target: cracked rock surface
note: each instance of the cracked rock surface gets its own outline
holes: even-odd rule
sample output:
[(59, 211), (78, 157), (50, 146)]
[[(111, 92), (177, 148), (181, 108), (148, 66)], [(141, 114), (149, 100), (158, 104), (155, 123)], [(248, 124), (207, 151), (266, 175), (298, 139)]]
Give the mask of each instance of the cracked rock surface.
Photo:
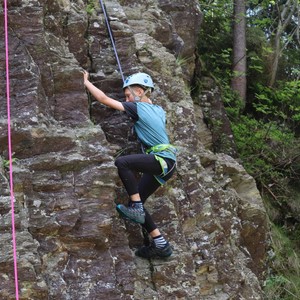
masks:
[[(134, 256), (135, 249), (143, 244), (143, 236), (139, 226), (120, 219), (115, 210), (115, 203), (126, 203), (127, 199), (116, 171), (114, 160), (116, 156), (137, 151), (138, 146), (131, 131), (132, 125), (125, 115), (104, 107), (89, 96), (83, 87), (81, 69), (89, 69), (92, 82), (112, 97), (123, 100), (121, 74), (116, 61), (101, 7), (96, 1), (46, 0), (10, 0), (8, 13), (9, 23), (9, 43), (14, 189), (20, 299), (83, 300), (110, 299), (263, 299), (261, 285), (264, 273), (268, 241), (268, 231), (266, 214), (254, 180), (234, 158), (223, 153), (212, 153), (212, 135), (204, 123), (202, 109), (190, 96), (190, 87), (195, 69), (195, 49), (202, 16), (197, 0), (150, 0), (144, 1), (122, 0), (105, 1), (117, 50), (125, 76), (138, 71), (148, 72), (153, 78), (156, 88), (152, 99), (165, 108), (168, 115), (168, 129), (172, 142), (179, 148), (178, 169), (172, 180), (149, 199), (146, 205), (163, 233), (174, 247), (174, 255), (166, 260), (144, 260)], [(7, 143), (7, 122), (5, 82), (0, 80), (0, 299), (15, 299), (13, 263)], [(0, 51), (0, 74), (5, 77), (5, 51)], [(0, 47), (4, 49), (4, 33), (0, 32)], [(3, 10), (0, 8), (0, 19), (3, 24)], [(211, 91), (210, 98), (219, 97)]]

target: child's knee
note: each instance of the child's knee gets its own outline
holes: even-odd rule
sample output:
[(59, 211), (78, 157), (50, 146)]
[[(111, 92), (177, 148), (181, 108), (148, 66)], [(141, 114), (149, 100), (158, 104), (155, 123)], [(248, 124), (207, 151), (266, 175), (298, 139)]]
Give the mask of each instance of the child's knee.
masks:
[(123, 157), (118, 157), (115, 161), (115, 165), (118, 169), (124, 167), (124, 161)]

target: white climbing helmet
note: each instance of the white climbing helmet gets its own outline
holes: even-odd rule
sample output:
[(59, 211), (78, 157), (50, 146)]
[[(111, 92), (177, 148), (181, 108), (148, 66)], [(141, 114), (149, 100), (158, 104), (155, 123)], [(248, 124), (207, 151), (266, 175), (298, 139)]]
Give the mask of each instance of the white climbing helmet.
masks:
[(145, 73), (139, 72), (141, 73), (137, 73), (133, 74), (126, 78), (123, 85), (123, 89), (132, 85), (139, 85), (143, 87), (154, 89), (154, 85), (151, 76)]

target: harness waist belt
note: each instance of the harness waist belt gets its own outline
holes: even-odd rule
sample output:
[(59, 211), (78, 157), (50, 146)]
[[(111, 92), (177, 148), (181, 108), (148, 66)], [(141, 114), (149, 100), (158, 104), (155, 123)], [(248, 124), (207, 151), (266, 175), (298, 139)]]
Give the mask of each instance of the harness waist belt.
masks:
[(164, 151), (168, 151), (174, 153), (172, 154), (176, 154), (177, 150), (176, 147), (170, 144), (160, 144), (153, 146), (150, 148), (146, 150), (147, 155), (148, 154), (152, 152), (156, 153)]

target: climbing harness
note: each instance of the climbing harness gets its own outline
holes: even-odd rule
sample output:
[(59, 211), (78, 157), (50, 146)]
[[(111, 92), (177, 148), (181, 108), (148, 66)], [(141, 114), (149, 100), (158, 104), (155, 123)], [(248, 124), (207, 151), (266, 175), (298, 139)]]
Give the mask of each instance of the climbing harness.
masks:
[(11, 130), (10, 123), (11, 125), (10, 108), (10, 90), (9, 67), (9, 63), (8, 40), (8, 21), (7, 4), (7, 0), (4, 0), (4, 16), (5, 46), (5, 50), (6, 72), (6, 82), (7, 104), (7, 113), (8, 135), (8, 142), (9, 164), (10, 190), (11, 208), (12, 232), (13, 255), (14, 261), (14, 266), (15, 286), (16, 300), (20, 300), (19, 299), (18, 276), (17, 263), (16, 238), (15, 223), (14, 202), (13, 183), (12, 158), (12, 151), (11, 134)]
[(107, 13), (106, 8), (102, 0), (99, 0), (101, 6), (103, 11), (107, 27), (111, 41), (115, 55), (120, 72), (123, 82), (125, 81), (121, 65), (117, 51), (115, 44), (114, 39), (111, 28), (109, 20)]
[(176, 166), (176, 162), (175, 162), (170, 170), (168, 170), (168, 166), (164, 158), (161, 157), (157, 155), (154, 155), (156, 160), (159, 162), (162, 170), (162, 173), (159, 175), (154, 175), (155, 179), (162, 185), (164, 185), (166, 182), (166, 180), (164, 180), (165, 177), (173, 171)]
[(155, 153), (165, 151), (171, 152), (176, 155), (177, 151), (176, 147), (170, 144), (159, 144), (157, 145), (156, 145), (152, 147), (147, 149), (146, 152), (147, 154), (153, 152)]
[(168, 170), (168, 166), (166, 162), (163, 157), (156, 155), (155, 153), (166, 151), (176, 154), (178, 152), (177, 151), (176, 147), (170, 144), (159, 144), (147, 149), (146, 152), (148, 154), (154, 154), (155, 158), (160, 164), (162, 171), (163, 172), (159, 175), (154, 175), (154, 176), (158, 182), (162, 185), (163, 185), (167, 182), (164, 179), (164, 177), (171, 173), (174, 169), (176, 166), (176, 162), (175, 162), (170, 170)]

